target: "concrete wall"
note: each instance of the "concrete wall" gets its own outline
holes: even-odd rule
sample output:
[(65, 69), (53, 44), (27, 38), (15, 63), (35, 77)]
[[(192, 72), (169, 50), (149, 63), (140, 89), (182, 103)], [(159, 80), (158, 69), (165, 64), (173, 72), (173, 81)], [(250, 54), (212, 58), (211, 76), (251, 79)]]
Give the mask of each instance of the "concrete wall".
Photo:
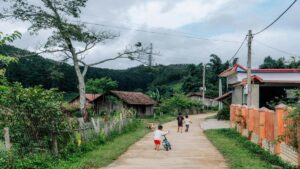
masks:
[[(242, 105), (247, 103), (247, 95), (245, 95), (243, 90), (244, 90), (243, 86), (235, 86), (232, 95), (232, 104), (240, 104)], [(255, 108), (259, 108), (259, 85), (257, 84), (253, 84), (252, 87), (252, 96), (251, 101), (252, 105), (251, 106)], [(244, 99), (243, 97), (244, 95)]]
[(251, 106), (255, 108), (259, 108), (259, 97), (260, 99), (259, 94), (259, 85), (257, 84), (253, 84), (252, 86), (252, 90), (251, 94), (252, 92), (251, 104), (252, 104)]
[(233, 89), (232, 98), (232, 104), (241, 104), (241, 105), (243, 104), (242, 101), (243, 90), (242, 86), (238, 86)]

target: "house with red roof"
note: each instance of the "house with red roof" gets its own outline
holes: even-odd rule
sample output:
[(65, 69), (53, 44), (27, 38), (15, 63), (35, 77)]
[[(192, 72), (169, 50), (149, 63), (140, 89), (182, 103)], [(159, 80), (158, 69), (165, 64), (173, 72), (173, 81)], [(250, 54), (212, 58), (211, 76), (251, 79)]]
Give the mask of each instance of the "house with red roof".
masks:
[[(140, 92), (117, 91), (116, 91), (112, 90), (105, 94), (86, 94), (86, 98), (87, 104), (92, 105), (93, 108), (96, 113), (99, 114), (103, 112), (109, 113), (113, 111), (120, 111), (123, 109), (131, 109), (137, 112), (140, 116), (144, 116), (153, 115), (154, 107), (156, 103), (155, 101), (148, 96)], [(76, 97), (68, 103), (75, 104), (79, 104), (79, 96)]]
[[(295, 94), (292, 92), (296, 89), (300, 87), (300, 69), (251, 69), (251, 85), (252, 93), (251, 101), (252, 107), (257, 107), (257, 108), (265, 106), (271, 101), (277, 98), (283, 98), (296, 99)], [(234, 65), (223, 72), (218, 76), (221, 78), (226, 78), (227, 86), (229, 93), (225, 93), (223, 97), (221, 96), (216, 100), (221, 101), (221, 99), (230, 96), (233, 104), (247, 104), (247, 72), (246, 68), (238, 64)]]

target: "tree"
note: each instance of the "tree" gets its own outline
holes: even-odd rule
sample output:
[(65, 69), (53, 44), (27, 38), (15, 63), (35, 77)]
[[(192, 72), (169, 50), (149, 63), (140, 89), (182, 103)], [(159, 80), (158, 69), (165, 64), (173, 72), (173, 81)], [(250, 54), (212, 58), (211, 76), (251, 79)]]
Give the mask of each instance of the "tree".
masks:
[[(61, 110), (62, 100), (62, 94), (53, 89), (49, 90), (45, 90), (39, 86), (31, 88), (23, 88), (20, 84), (16, 83), (11, 85), (6, 92), (3, 92), (0, 96), (0, 104), (4, 109), (5, 114), (0, 116), (0, 120), (5, 126), (9, 127), (12, 132), (11, 137), (15, 144), (20, 148), (21, 152), (27, 153), (32, 152), (36, 149), (48, 149), (50, 146), (56, 155), (58, 153), (57, 146), (57, 142), (56, 137), (68, 128), (68, 121), (64, 115)], [(66, 139), (63, 135), (59, 135), (59, 140)]]
[(87, 92), (96, 93), (101, 93), (103, 94), (109, 92), (109, 91), (117, 88), (118, 86), (118, 82), (111, 79), (112, 78), (106, 77), (104, 77), (100, 79), (89, 79), (86, 84), (87, 88), (86, 87)]
[(278, 60), (273, 59), (271, 56), (267, 56), (264, 60), (263, 65), (262, 63), (259, 67), (262, 69), (275, 69), (286, 68), (286, 66), (284, 62), (285, 62), (285, 59), (283, 57), (278, 59)]
[(238, 64), (239, 60), (239, 58), (234, 58), (232, 62), (232, 65)]
[(78, 85), (80, 97), (80, 109), (85, 119), (87, 115), (85, 105), (86, 100), (85, 97), (86, 89), (85, 80), (85, 76), (89, 67), (95, 66), (106, 62), (122, 58), (126, 58), (143, 62), (143, 54), (148, 53), (149, 48), (144, 48), (140, 42), (130, 48), (126, 49), (122, 52), (118, 53), (115, 57), (100, 60), (93, 63), (86, 63), (85, 58), (87, 52), (94, 48), (97, 44), (106, 42), (108, 40), (112, 40), (118, 36), (108, 31), (96, 32), (91, 31), (82, 23), (75, 23), (73, 20), (80, 18), (81, 9), (85, 7), (87, 0), (41, 0), (37, 3), (32, 1), (24, 0), (1, 0), (4, 2), (8, 2), (9, 10), (2, 10), (4, 11), (0, 16), (7, 18), (11, 18), (24, 21), (29, 21), (32, 25), (27, 29), (31, 32), (35, 34), (42, 30), (51, 30), (52, 32), (46, 43), (42, 47), (41, 53), (47, 52), (48, 53), (58, 53), (62, 54), (64, 58), (63, 61), (72, 60), (78, 81), (79, 85)]
[[(6, 89), (7, 81), (4, 75), (5, 75), (5, 67), (10, 63), (18, 61), (16, 59), (12, 57), (6, 56), (0, 54), (0, 87), (0, 92), (1, 92)], [(9, 35), (4, 35), (1, 31), (0, 34), (0, 46), (2, 46), (7, 43), (9, 42), (13, 42), (16, 39), (21, 37), (21, 34), (19, 32), (15, 31), (13, 34)]]
[[(4, 35), (3, 32), (0, 32), (0, 46), (2, 46), (6, 44), (7, 43), (12, 42), (16, 39), (21, 37), (21, 33), (20, 33), (16, 31), (13, 34), (9, 35)], [(15, 58), (3, 55), (0, 54), (0, 64), (3, 66), (1, 67), (6, 66), (9, 64), (9, 63), (17, 61), (16, 60)], [(3, 69), (2, 70), (3, 72)]]

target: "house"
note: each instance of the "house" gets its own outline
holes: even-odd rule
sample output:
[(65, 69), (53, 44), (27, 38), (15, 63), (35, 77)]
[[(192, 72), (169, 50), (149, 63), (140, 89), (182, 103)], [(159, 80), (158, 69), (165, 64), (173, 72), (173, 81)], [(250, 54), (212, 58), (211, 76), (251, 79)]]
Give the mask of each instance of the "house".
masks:
[[(117, 91), (111, 91), (106, 94), (86, 94), (87, 102), (88, 104), (92, 104), (95, 112), (99, 114), (102, 112), (108, 112), (116, 111), (124, 109), (132, 109), (136, 111), (140, 116), (144, 116), (153, 115), (154, 106), (156, 102), (148, 96), (140, 92)], [(71, 101), (72, 104), (79, 103), (79, 96), (78, 96)]]
[[(287, 98), (292, 100), (296, 98), (294, 93), (293, 95), (294, 90), (300, 87), (300, 69), (252, 69), (251, 72), (251, 106), (257, 108), (267, 106), (269, 102), (277, 98)], [(246, 68), (238, 64), (233, 65), (235, 66), (229, 68), (223, 72), (218, 76), (221, 78), (226, 78), (228, 89), (232, 92), (223, 95), (216, 99), (220, 101), (223, 98), (228, 98), (228, 96), (232, 96), (232, 104), (246, 104), (247, 102), (248, 91), (247, 86), (247, 72)]]
[(195, 100), (203, 102), (203, 103), (206, 107), (216, 107), (218, 105), (218, 101), (217, 101), (210, 97), (206, 96), (205, 95), (204, 101), (203, 101), (202, 92), (192, 92), (187, 95), (187, 96), (193, 100)]
[[(100, 94), (95, 94), (87, 93), (86, 95), (85, 93), (86, 103), (88, 105), (93, 105), (95, 100), (96, 99), (102, 95)], [(71, 104), (79, 104), (80, 102), (80, 98), (81, 97), (77, 96), (75, 98), (68, 102)]]

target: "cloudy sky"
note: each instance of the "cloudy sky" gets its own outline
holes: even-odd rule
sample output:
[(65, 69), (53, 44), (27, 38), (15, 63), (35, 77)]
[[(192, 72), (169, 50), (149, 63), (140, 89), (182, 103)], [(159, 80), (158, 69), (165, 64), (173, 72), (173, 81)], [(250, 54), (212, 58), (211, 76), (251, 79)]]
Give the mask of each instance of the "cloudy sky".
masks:
[[(126, 0), (89, 0), (86, 8), (82, 9), (82, 14), (81, 21), (94, 23), (102, 25), (87, 25), (90, 29), (99, 31), (106, 30), (121, 34), (118, 38), (96, 47), (86, 55), (87, 62), (91, 62), (114, 56), (127, 47), (139, 41), (146, 45), (152, 43), (155, 51), (161, 54), (155, 57), (155, 64), (171, 64), (192, 63), (199, 64), (201, 61), (205, 63), (209, 61), (209, 55), (213, 53), (221, 57), (223, 61), (231, 58), (250, 28), (254, 33), (263, 28), (271, 22), (288, 7), (293, 0), (248, 0), (246, 1), (236, 0)], [(288, 58), (291, 55), (300, 56), (300, 50), (299, 42), (300, 36), (300, 2), (297, 2), (276, 24), (266, 31), (254, 37), (253, 48), (253, 66), (256, 67), (262, 62), (264, 57), (270, 55), (275, 58), (282, 57)], [(32, 37), (27, 31), (29, 23), (15, 22), (6, 22), (0, 21), (0, 31), (7, 33), (17, 30), (23, 34), (23, 38), (13, 43), (16, 46), (24, 49), (35, 50), (39, 44), (43, 43), (49, 34), (46, 30)], [(126, 60), (118, 60), (97, 66), (100, 67), (119, 69), (123, 69), (140, 64)], [(246, 43), (238, 55), (240, 64), (246, 65), (247, 49), (246, 51)], [(46, 56), (55, 59), (61, 59), (56, 56)]]

